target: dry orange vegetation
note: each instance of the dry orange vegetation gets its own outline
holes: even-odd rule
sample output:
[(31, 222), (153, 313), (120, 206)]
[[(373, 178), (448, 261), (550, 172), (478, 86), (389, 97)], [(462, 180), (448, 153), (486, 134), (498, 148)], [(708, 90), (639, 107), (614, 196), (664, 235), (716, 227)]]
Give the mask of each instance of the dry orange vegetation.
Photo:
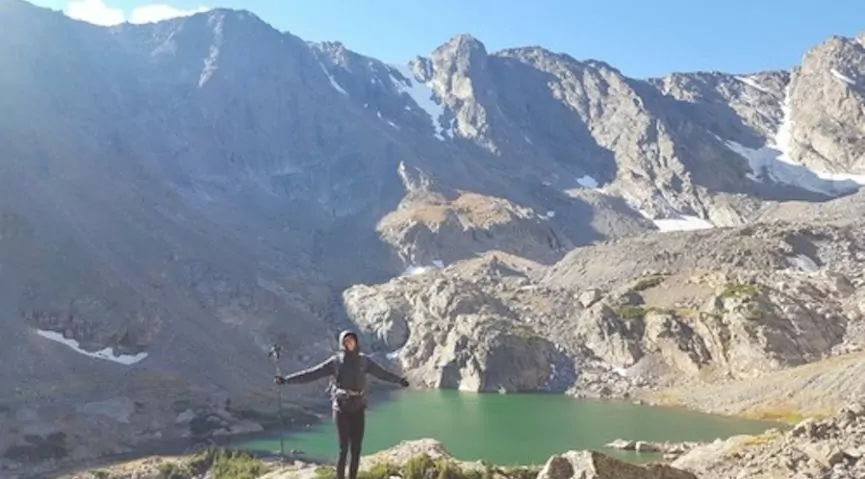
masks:
[(528, 218), (531, 214), (531, 210), (520, 208), (503, 199), (491, 197), (469, 192), (464, 192), (455, 200), (449, 203), (441, 204), (419, 203), (395, 211), (386, 216), (382, 221), (382, 226), (399, 226), (415, 222), (422, 223), (428, 226), (440, 225), (448, 219), (449, 213), (454, 213), (465, 228), (485, 228), (492, 225), (508, 223), (516, 218)]

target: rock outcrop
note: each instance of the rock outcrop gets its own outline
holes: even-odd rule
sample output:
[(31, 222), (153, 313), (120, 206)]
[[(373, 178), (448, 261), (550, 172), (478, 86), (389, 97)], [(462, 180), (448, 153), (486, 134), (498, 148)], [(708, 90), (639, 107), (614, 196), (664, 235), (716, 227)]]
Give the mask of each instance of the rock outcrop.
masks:
[[(576, 395), (623, 396), (639, 387), (755, 378), (855, 350), (862, 339), (858, 292), (865, 284), (861, 271), (865, 249), (861, 242), (861, 225), (797, 227), (781, 225), (752, 226), (715, 232), (679, 233), (662, 238), (645, 236), (577, 249), (551, 268), (498, 252), (441, 269), (431, 268), (375, 286), (355, 286), (343, 295), (348, 314), (381, 352), (390, 354), (422, 383), (439, 387), (458, 387), (476, 390), (511, 390), (556, 383), (553, 377), (570, 379), (566, 386)], [(654, 252), (646, 256), (632, 254), (640, 250)]]
[(647, 466), (639, 466), (627, 463), (593, 451), (570, 451), (550, 458), (536, 479), (698, 479), (695, 475), (689, 472), (661, 464), (655, 464)]
[(480, 288), (467, 281), (445, 279), (432, 271), (422, 275), (394, 280), (391, 291), (363, 286), (351, 288), (345, 294), (347, 311), (364, 332), (372, 338), (374, 345), (392, 354), (415, 382), (427, 387), (481, 391), (531, 391), (545, 388), (551, 376), (558, 352), (551, 341), (535, 332), (532, 327), (519, 320), (505, 305), (492, 299)]
[(805, 419), (787, 432), (770, 431), (760, 436), (739, 436), (696, 448), (673, 462), (673, 466), (694, 471), (701, 479), (724, 479), (734, 477), (765, 479), (781, 477), (808, 477), (823, 479), (849, 479), (865, 477), (865, 406), (859, 403), (853, 403), (831, 417), (824, 419)]

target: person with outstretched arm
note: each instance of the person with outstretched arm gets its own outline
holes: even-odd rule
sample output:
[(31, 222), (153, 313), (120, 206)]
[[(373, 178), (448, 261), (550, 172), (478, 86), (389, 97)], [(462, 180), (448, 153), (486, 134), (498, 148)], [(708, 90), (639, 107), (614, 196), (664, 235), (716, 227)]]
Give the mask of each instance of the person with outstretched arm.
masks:
[(337, 479), (344, 479), (347, 455), (350, 450), (349, 479), (356, 479), (358, 470), (365, 425), (365, 411), (367, 403), (366, 386), (366, 374), (370, 374), (382, 380), (408, 387), (409, 383), (406, 379), (384, 369), (365, 354), (361, 353), (357, 335), (350, 331), (343, 331), (339, 337), (341, 351), (323, 362), (311, 368), (284, 376), (276, 376), (275, 381), (278, 385), (307, 383), (330, 376), (334, 378), (332, 390), (332, 401), (333, 417), (338, 432), (339, 450), (337, 465)]

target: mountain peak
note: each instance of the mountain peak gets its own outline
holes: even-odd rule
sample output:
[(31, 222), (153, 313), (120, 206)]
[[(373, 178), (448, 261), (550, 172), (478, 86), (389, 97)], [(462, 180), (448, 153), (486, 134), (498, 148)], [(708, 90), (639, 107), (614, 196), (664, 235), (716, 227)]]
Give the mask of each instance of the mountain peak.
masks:
[(0, 15), (11, 14), (19, 14), (17, 15), (25, 14), (29, 15), (47, 13), (59, 13), (58, 11), (35, 5), (24, 0), (0, 0)]
[(458, 56), (469, 56), (477, 54), (485, 56), (488, 54), (485, 46), (481, 41), (469, 34), (459, 34), (450, 39), (437, 49), (437, 51), (443, 49), (455, 52)]

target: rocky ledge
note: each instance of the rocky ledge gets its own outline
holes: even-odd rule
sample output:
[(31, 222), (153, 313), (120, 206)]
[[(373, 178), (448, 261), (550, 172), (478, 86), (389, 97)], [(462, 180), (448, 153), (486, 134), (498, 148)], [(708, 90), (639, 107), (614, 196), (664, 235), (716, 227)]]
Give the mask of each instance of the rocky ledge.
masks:
[(660, 442), (638, 441), (634, 441), (618, 439), (607, 444), (607, 448), (644, 453), (656, 453), (663, 454), (664, 458), (670, 460), (675, 459), (699, 446), (704, 444), (697, 442)]
[(738, 436), (695, 448), (673, 462), (673, 466), (691, 471), (706, 479), (737, 478), (762, 479), (785, 477), (799, 477), (817, 479), (852, 479), (865, 477), (865, 404), (859, 403), (842, 408), (834, 417), (822, 419), (809, 418), (802, 421), (789, 431), (784, 433), (773, 429), (759, 436)]

